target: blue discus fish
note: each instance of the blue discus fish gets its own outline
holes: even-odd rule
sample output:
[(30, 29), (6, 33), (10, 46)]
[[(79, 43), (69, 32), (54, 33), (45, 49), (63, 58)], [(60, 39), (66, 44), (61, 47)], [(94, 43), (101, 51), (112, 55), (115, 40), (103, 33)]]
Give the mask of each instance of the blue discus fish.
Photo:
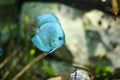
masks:
[(53, 14), (47, 13), (49, 14), (44, 14), (40, 16), (37, 17), (37, 23), (38, 27), (36, 31), (36, 34), (33, 36), (32, 41), (35, 45), (36, 47), (37, 45), (37, 48), (44, 52), (49, 53), (53, 52), (55, 50), (63, 45), (65, 41), (65, 35), (63, 30), (61, 26), (59, 21), (55, 15)]
[(0, 47), (0, 57), (2, 54), (2, 49)]

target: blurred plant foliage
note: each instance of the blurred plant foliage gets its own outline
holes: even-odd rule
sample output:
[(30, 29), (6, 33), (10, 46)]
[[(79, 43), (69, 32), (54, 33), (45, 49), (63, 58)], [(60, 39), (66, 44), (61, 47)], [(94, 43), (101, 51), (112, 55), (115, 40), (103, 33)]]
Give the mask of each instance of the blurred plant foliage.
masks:
[[(31, 41), (31, 38), (32, 36), (28, 34), (28, 30), (27, 32), (28, 26), (27, 27), (25, 23), (25, 25), (22, 29), (16, 21), (8, 20), (3, 22), (1, 20), (0, 25), (0, 79), (3, 80), (9, 80), (13, 78), (13, 76), (14, 76), (27, 64), (31, 61), (39, 54), (36, 53), (42, 53), (35, 47), (34, 47)], [(54, 74), (52, 73), (52, 69), (49, 67), (45, 67), (40, 64), (41, 63), (40, 61), (31, 68), (20, 78), (23, 80), (23, 79), (26, 80), (30, 80), (30, 75), (38, 70), (42, 70), (46, 73), (47, 77), (49, 76), (53, 76)], [(41, 77), (44, 77), (44, 75), (41, 75)]]
[(112, 80), (114, 74), (113, 73), (113, 72), (109, 66), (101, 67), (103, 66), (96, 66), (94, 72), (94, 76), (95, 74), (94, 79), (95, 80)]
[[(39, 50), (32, 44), (31, 39), (32, 35), (30, 35), (28, 30), (28, 25), (23, 26), (25, 27), (20, 27), (19, 24), (13, 21), (7, 21), (0, 25), (0, 48), (2, 52), (2, 55), (0, 57), (0, 79), (3, 80), (9, 80), (13, 78), (18, 72), (24, 68), (26, 64), (27, 64), (37, 57), (40, 53), (41, 54), (40, 50)], [(23, 74), (21, 78), (20, 76), (20, 80), (35, 80), (39, 79), (44, 80), (49, 77), (55, 76), (59, 75), (62, 71), (66, 71), (67, 70), (67, 66), (66, 69), (64, 65), (64, 68), (59, 61), (59, 63), (54, 61), (49, 60), (49, 58), (47, 58), (47, 61), (45, 58), (39, 61), (24, 73), (24, 76)]]

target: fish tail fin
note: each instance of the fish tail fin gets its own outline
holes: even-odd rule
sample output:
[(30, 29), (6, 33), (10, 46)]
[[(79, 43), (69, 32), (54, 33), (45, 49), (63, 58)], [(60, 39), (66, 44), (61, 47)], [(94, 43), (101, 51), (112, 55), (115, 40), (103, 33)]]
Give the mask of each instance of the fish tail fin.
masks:
[(34, 37), (33, 35), (32, 42), (36, 45), (34, 46), (38, 46), (36, 47), (40, 49), (41, 45), (40, 42), (41, 42), (38, 34), (37, 33)]

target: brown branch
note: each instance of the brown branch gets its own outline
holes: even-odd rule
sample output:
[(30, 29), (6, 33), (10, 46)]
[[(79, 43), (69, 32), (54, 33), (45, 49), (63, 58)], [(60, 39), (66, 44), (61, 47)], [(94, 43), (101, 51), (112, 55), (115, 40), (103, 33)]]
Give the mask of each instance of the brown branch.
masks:
[(14, 65), (9, 67), (11, 68), (5, 72), (1, 80), (5, 80), (15, 68), (17, 64), (20, 60), (18, 57)]
[(43, 53), (41, 54), (34, 59), (30, 62), (19, 72), (14, 76), (12, 80), (18, 80), (18, 78), (22, 76), (31, 66), (41, 59), (48, 55), (48, 53)]
[(19, 47), (13, 51), (12, 54), (13, 55), (11, 55), (5, 59), (1, 64), (0, 62), (0, 70), (11, 60), (13, 56), (15, 56), (20, 49), (20, 47)]

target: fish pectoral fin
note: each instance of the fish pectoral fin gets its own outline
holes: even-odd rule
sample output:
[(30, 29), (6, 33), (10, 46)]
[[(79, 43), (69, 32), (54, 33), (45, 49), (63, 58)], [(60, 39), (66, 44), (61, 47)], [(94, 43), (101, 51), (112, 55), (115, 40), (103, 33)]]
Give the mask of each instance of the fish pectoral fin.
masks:
[(38, 47), (41, 51), (41, 42), (40, 44), (41, 41), (38, 34), (37, 33), (34, 37), (33, 35), (32, 41), (35, 45), (36, 47), (37, 45), (37, 49)]

